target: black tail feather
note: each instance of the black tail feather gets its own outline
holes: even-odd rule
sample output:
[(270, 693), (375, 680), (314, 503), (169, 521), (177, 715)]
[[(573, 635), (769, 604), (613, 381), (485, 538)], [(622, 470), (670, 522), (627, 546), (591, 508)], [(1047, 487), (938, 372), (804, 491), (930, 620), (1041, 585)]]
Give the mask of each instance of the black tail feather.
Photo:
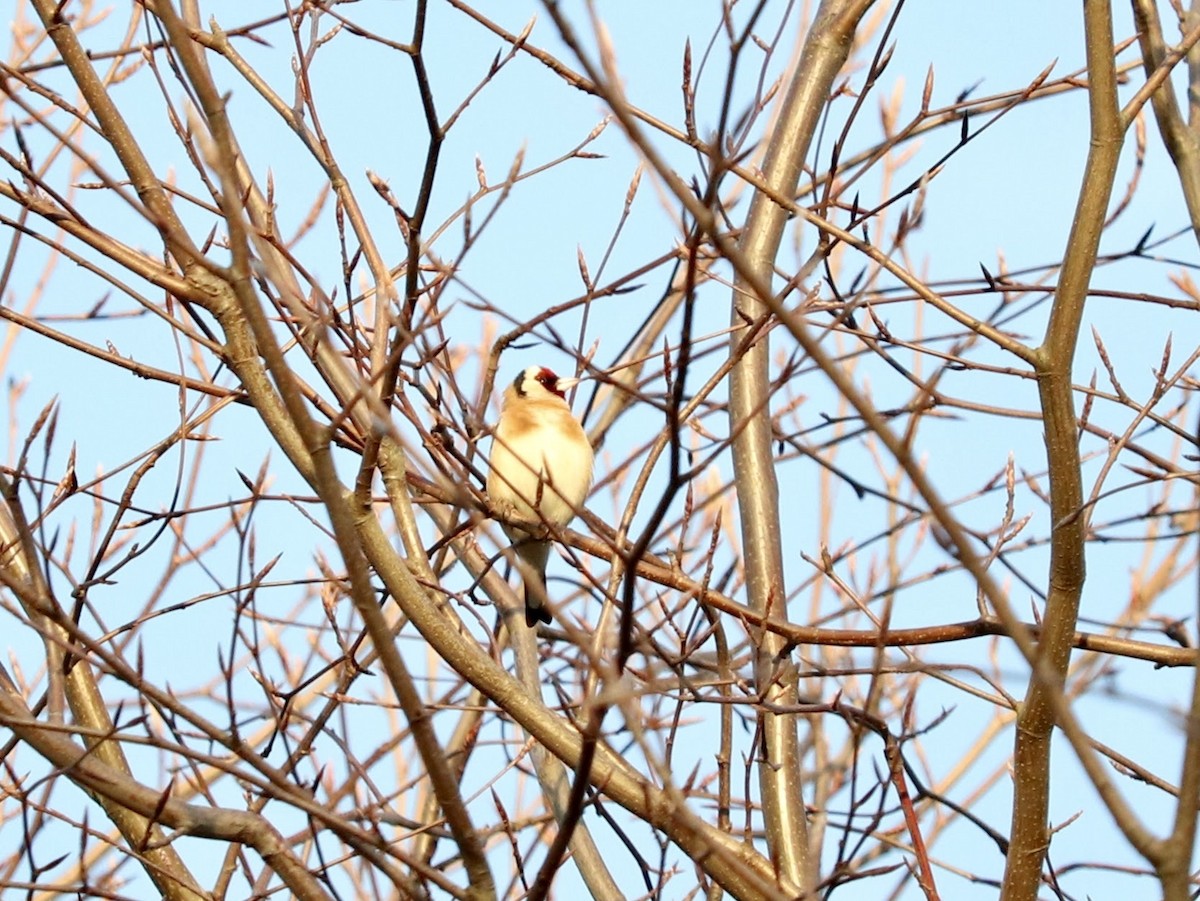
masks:
[(547, 624), (551, 623), (552, 619), (547, 609), (543, 606), (532, 606), (527, 600), (525, 613), (526, 623), (529, 628), (535, 628), (539, 622)]

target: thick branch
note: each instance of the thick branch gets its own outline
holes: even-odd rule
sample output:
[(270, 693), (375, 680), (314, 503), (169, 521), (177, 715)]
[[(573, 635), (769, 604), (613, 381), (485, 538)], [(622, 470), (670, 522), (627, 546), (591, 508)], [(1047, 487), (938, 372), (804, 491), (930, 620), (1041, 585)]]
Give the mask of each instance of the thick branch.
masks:
[[(746, 590), (752, 610), (765, 616), (782, 609), (785, 602), (778, 485), (776, 480), (770, 402), (770, 343), (767, 334), (743, 353), (737, 335), (732, 343), (732, 353), (741, 354), (730, 375), (729, 409), (733, 459), (745, 560)], [(794, 197), (808, 149), (836, 77), (848, 57), (857, 23), (871, 4), (868, 0), (825, 0), (817, 11), (769, 143), (763, 169), (763, 182), (773, 193)], [(809, 852), (796, 716), (763, 710), (760, 714), (764, 759), (758, 768), (766, 833), (773, 860), (792, 882), (811, 887), (817, 880), (816, 855)], [(754, 283), (769, 284), (789, 213), (767, 194), (756, 192), (738, 245), (750, 272), (739, 272), (734, 286), (731, 319), (735, 327), (770, 312), (756, 296)], [(787, 645), (776, 634), (761, 633), (754, 674), (760, 694), (773, 706), (792, 709), (798, 701), (797, 672)]]
[[(1051, 738), (1058, 716), (1055, 700), (1061, 698), (1070, 657), (1085, 576), (1084, 548), (1088, 518), (1083, 509), (1082, 473), (1072, 382), (1072, 366), (1091, 275), (1094, 267), (1123, 140), (1117, 97), (1110, 7), (1107, 2), (1092, 0), (1085, 4), (1085, 26), (1090, 89), (1091, 143), (1045, 340), (1033, 355), (1043, 416), (1050, 485), (1051, 555), (1045, 615), (1026, 697), (1018, 716), (1013, 767), (1015, 774), (1011, 840), (1002, 892), (1005, 901), (1034, 901), (1038, 895), (1042, 869), (1049, 844), (1048, 824)], [(1075, 746), (1085, 767), (1089, 766), (1090, 748)], [(1105, 799), (1114, 812), (1120, 803), (1115, 794)]]

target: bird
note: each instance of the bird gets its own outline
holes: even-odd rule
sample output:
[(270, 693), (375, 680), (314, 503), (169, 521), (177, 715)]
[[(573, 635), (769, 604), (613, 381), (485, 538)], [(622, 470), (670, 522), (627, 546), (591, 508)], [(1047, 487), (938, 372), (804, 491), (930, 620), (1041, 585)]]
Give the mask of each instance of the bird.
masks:
[[(504, 392), (499, 420), (494, 429), (486, 488), (493, 505), (505, 516), (531, 520), (536, 519), (560, 529), (572, 520), (587, 494), (592, 482), (594, 455), (586, 434), (568, 404), (564, 393), (580, 381), (576, 378), (562, 378), (546, 366), (525, 367)], [(531, 587), (527, 578), (524, 590), (527, 627), (534, 628), (538, 622), (551, 623), (551, 617), (545, 607), (545, 572), (550, 550), (550, 541), (502, 522), (502, 528), (515, 550), (539, 581)]]

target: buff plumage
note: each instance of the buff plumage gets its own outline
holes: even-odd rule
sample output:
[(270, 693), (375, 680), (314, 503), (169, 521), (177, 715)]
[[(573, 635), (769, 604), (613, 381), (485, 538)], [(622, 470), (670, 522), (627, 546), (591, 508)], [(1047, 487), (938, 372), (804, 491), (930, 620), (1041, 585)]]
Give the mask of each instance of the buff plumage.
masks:
[[(571, 412), (564, 395), (579, 379), (561, 378), (547, 367), (531, 366), (522, 371), (504, 393), (500, 418), (494, 432), (486, 491), (494, 504), (504, 515), (539, 521), (560, 528), (571, 522), (586, 496), (592, 482), (593, 452), (582, 426)], [(525, 584), (526, 622), (531, 628), (538, 622), (552, 621), (545, 607), (545, 573), (550, 551), (550, 541), (533, 538), (524, 530), (504, 524), (505, 533), (538, 581), (536, 585)]]

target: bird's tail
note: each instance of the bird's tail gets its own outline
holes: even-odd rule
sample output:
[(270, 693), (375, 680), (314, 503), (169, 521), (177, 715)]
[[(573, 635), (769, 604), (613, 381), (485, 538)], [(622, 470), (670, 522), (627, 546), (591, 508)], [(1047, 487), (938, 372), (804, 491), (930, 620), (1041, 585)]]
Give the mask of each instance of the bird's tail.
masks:
[(517, 551), (532, 571), (524, 583), (524, 590), (526, 622), (528, 627), (534, 628), (539, 622), (549, 624), (552, 620), (546, 605), (547, 597), (545, 583), (545, 574), (551, 546), (549, 541), (526, 540), (517, 545)]

